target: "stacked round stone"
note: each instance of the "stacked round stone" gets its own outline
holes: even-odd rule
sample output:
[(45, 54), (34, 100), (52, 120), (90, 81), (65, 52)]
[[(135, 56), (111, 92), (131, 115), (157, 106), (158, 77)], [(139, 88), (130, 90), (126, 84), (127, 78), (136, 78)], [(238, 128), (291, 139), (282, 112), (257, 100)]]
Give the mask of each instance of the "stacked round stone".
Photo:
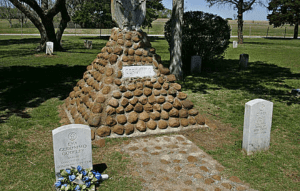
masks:
[[(177, 83), (174, 75), (169, 75), (170, 71), (162, 66), (160, 56), (158, 56), (147, 37), (146, 33), (139, 31), (127, 31), (114, 28), (108, 42), (85, 72), (83, 78), (77, 84), (66, 100), (64, 106), (64, 111), (61, 113), (68, 123), (86, 124), (92, 127), (92, 138), (98, 137), (105, 137), (114, 135), (125, 136), (133, 135), (137, 132), (150, 132), (156, 133), (158, 129), (166, 131), (173, 128), (184, 127), (197, 124), (204, 125), (203, 117), (193, 107), (193, 103), (186, 99), (187, 95), (181, 91), (181, 85)], [(153, 77), (135, 78), (122, 78), (122, 66), (139, 66), (146, 65), (153, 66), (155, 74)]]

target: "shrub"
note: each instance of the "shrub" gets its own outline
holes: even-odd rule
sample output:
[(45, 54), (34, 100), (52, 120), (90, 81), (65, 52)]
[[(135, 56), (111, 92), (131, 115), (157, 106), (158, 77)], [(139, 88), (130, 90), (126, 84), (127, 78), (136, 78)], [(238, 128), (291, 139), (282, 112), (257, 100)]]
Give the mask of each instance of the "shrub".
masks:
[[(213, 59), (221, 58), (224, 52), (229, 45), (230, 33), (230, 28), (227, 21), (220, 17), (216, 15), (200, 12), (202, 11), (191, 11), (189, 12), (185, 12), (183, 17), (182, 38), (182, 52), (183, 70), (186, 74), (190, 72), (190, 68), (191, 56), (196, 55), (201, 56), (204, 66), (206, 65)], [(172, 17), (165, 25), (165, 37), (170, 46), (171, 41), (172, 29), (171, 25), (172, 21)]]

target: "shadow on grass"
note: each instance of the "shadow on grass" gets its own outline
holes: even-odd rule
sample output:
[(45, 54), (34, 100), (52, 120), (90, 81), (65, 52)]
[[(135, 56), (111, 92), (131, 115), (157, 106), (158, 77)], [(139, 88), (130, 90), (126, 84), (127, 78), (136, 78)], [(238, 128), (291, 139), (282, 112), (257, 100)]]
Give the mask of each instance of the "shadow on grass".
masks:
[(6, 45), (21, 44), (29, 44), (38, 43), (40, 42), (40, 38), (24, 38), (22, 39), (12, 39), (0, 40), (0, 44), (1, 46), (3, 45), (8, 46)]
[[(203, 72), (199, 75), (195, 75), (187, 76), (182, 84), (183, 88), (191, 90), (195, 92), (207, 93), (207, 90), (226, 88), (227, 89), (235, 90), (239, 89), (255, 95), (259, 98), (265, 98), (276, 99), (280, 101), (286, 101), (288, 105), (293, 104), (299, 104), (299, 100), (290, 94), (289, 92), (296, 87), (292, 87), (286, 84), (284, 80), (291, 79), (300, 79), (300, 73), (294, 74), (292, 73), (289, 68), (280, 67), (274, 64), (269, 64), (262, 62), (256, 62), (250, 63), (249, 69), (244, 71), (239, 71), (239, 60), (221, 60), (218, 62), (212, 63), (209, 67), (207, 66), (203, 68)], [(206, 84), (214, 84), (221, 88), (211, 88)]]
[(24, 110), (28, 107), (36, 107), (48, 99), (56, 97), (62, 100), (66, 98), (72, 90), (78, 80), (81, 79), (83, 74), (86, 70), (86, 66), (76, 66), (56, 65), (54, 66), (33, 67), (27, 66), (16, 66), (0, 68), (0, 111), (6, 111), (5, 114), (0, 115), (0, 123), (4, 123), (11, 115), (15, 114), (18, 116), (25, 118), (31, 118)]

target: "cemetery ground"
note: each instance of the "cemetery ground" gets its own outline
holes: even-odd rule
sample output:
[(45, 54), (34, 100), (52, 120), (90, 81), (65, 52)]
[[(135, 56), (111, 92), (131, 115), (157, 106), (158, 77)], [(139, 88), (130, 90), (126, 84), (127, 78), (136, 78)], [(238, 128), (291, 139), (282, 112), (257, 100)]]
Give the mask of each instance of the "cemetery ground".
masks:
[[(225, 59), (210, 63), (203, 68), (203, 72), (197, 76), (187, 76), (186, 80), (180, 83), (197, 109), (205, 116), (210, 129), (204, 130), (195, 129), (178, 133), (186, 137), (226, 167), (225, 176), (237, 176), (242, 180), (250, 184), (252, 188), (260, 190), (298, 190), (300, 179), (300, 121), (299, 116), (300, 110), (300, 99), (289, 92), (300, 87), (300, 75), (299, 40), (277, 39), (245, 39), (245, 43), (236, 49), (232, 49), (232, 43), (226, 52)], [(63, 46), (66, 52), (54, 52), (54, 55), (48, 56), (43, 53), (37, 53), (33, 50), (39, 43), (39, 37), (30, 37), (22, 38), (14, 36), (0, 36), (0, 139), (1, 143), (0, 150), (1, 190), (50, 190), (55, 180), (52, 144), (52, 130), (60, 126), (58, 114), (59, 107), (86, 70), (86, 66), (90, 64), (107, 41), (107, 38), (91, 37), (63, 37)], [(244, 110), (245, 103), (258, 97), (274, 102), (270, 147), (269, 151), (247, 156), (241, 151), (242, 145)], [(134, 166), (126, 155), (120, 151), (120, 145), (129, 139), (106, 139), (106, 146), (101, 148), (93, 145), (93, 164), (105, 163), (108, 167), (103, 173), (108, 174), (111, 178), (101, 184), (101, 190), (142, 190), (140, 180), (131, 176), (130, 171)], [(169, 61), (168, 43), (162, 38), (152, 38), (152, 45), (162, 57), (163, 62), (166, 66)], [(239, 56), (242, 52), (250, 55), (250, 69), (243, 71), (239, 71)], [(84, 49), (83, 40), (93, 40), (93, 49)]]

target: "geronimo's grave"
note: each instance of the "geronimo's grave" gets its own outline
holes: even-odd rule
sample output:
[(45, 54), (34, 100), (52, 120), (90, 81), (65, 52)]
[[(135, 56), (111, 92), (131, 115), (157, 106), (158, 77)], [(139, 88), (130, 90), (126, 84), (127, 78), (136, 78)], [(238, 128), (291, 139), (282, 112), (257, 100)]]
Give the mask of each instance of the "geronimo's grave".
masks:
[(106, 45), (97, 56), (97, 57), (88, 67), (81, 80), (77, 84), (69, 95), (62, 107), (60, 115), (64, 124), (85, 124), (90, 126), (92, 130), (92, 139), (98, 140), (101, 137), (128, 137), (177, 131), (188, 128), (198, 127), (205, 124), (205, 120), (193, 107), (193, 103), (187, 99), (187, 94), (181, 92), (181, 85), (177, 83), (174, 75), (170, 75), (170, 70), (162, 66), (160, 56), (156, 54), (156, 50), (151, 45), (146, 33), (139, 29), (142, 23), (146, 13), (146, 1), (142, 0), (112, 0), (112, 14), (113, 18), (119, 26), (119, 28), (113, 28), (110, 38)]
[(255, 152), (260, 151), (264, 151), (269, 149), (270, 139), (270, 135), (272, 120), (273, 107), (273, 103), (262, 99), (257, 99), (249, 101), (245, 105), (244, 123), (243, 134), (243, 142), (242, 147), (245, 152), (249, 155)]
[(79, 165), (85, 169), (93, 167), (92, 162), (92, 156), (91, 135), (91, 131), (90, 127), (86, 125), (76, 124), (72, 124), (63, 126), (57, 128), (52, 131), (53, 141), (54, 160), (55, 164), (55, 174), (60, 173), (60, 170), (63, 169), (74, 167), (76, 168)]

